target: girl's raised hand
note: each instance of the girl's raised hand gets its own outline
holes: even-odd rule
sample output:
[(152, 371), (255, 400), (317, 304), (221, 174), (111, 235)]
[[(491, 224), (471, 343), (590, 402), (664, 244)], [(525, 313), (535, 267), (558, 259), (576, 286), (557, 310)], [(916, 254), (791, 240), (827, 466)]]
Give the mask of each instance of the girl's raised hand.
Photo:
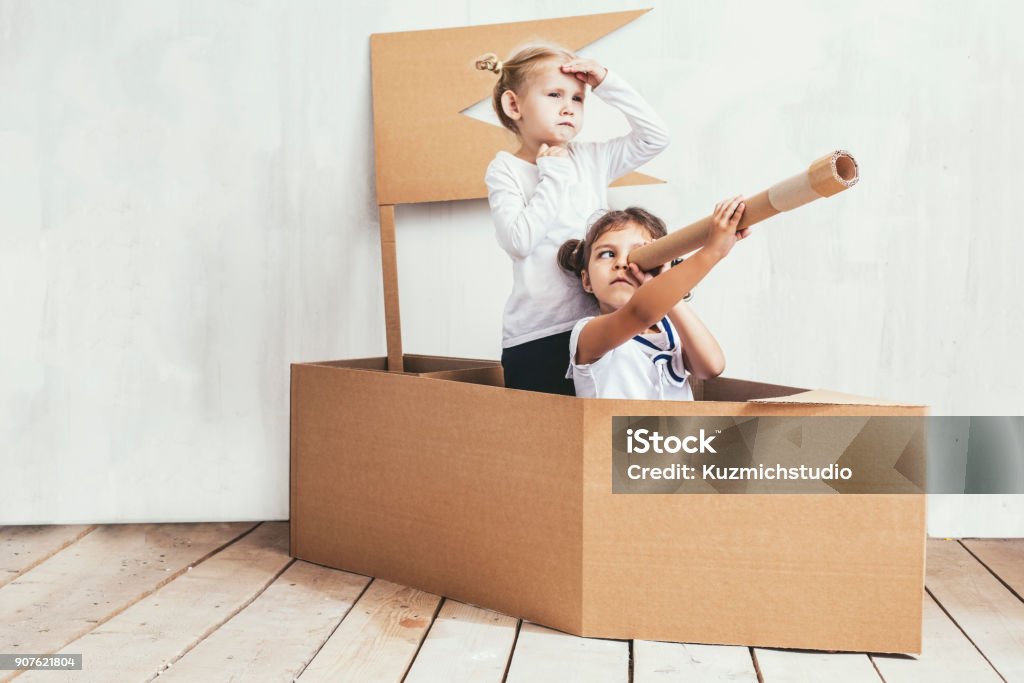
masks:
[(576, 78), (588, 84), (593, 88), (600, 86), (609, 71), (595, 60), (590, 59), (577, 58), (562, 65), (561, 69), (563, 73), (574, 74)]
[(655, 277), (655, 275), (659, 274), (665, 271), (669, 264), (665, 264), (654, 271), (644, 271), (636, 263), (628, 263), (628, 271), (629, 275), (634, 281), (638, 287)]
[(720, 260), (728, 255), (735, 243), (749, 235), (749, 227), (737, 232), (738, 226), (743, 214), (745, 207), (742, 196), (738, 194), (735, 198), (723, 200), (716, 205), (712, 217), (712, 224), (704, 248)]

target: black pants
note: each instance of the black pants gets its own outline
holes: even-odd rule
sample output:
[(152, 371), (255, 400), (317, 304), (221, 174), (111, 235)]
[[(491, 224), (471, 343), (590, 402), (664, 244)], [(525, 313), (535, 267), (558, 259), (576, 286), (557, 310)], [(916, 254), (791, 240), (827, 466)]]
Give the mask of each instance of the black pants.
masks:
[(569, 362), (569, 343), (571, 331), (561, 333), (528, 342), (502, 350), (501, 360), (504, 372), (505, 387), (510, 388), (549, 393), (575, 396), (573, 380), (565, 378)]

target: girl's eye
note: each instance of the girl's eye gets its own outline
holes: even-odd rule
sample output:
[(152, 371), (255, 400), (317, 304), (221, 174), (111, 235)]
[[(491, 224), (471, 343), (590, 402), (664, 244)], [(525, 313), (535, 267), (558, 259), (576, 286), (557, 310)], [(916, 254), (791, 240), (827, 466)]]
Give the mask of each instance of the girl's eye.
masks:
[(614, 257), (614, 253), (610, 250), (603, 250), (599, 252), (598, 257), (601, 258), (610, 257)]
[(582, 97), (578, 96), (574, 96), (574, 101), (578, 102), (582, 102), (583, 101)]
[(553, 93), (549, 93), (549, 97), (553, 97), (557, 98), (560, 97), (560, 94), (556, 92), (551, 92)]

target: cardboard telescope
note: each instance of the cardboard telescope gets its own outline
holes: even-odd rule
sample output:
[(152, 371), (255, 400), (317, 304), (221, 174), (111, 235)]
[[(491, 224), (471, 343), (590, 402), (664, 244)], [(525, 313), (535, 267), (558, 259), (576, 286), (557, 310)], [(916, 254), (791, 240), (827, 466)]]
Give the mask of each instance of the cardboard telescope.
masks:
[[(788, 211), (820, 198), (832, 196), (853, 186), (859, 179), (858, 166), (854, 158), (847, 151), (837, 150), (814, 161), (807, 170), (773, 185), (769, 188), (745, 200), (746, 207), (738, 229), (748, 227), (782, 212)], [(710, 215), (630, 253), (629, 260), (645, 270), (651, 270), (678, 257), (683, 256), (703, 246), (713, 220)]]

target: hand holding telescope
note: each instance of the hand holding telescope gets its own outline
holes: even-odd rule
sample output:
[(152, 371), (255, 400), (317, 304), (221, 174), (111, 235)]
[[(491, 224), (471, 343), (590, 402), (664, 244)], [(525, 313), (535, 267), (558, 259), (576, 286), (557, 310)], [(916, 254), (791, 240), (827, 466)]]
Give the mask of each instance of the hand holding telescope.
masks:
[[(738, 227), (740, 231), (781, 212), (788, 211), (820, 198), (832, 196), (853, 186), (859, 179), (858, 166), (852, 155), (842, 150), (837, 150), (814, 161), (807, 170), (781, 182), (745, 200), (745, 209)], [(708, 216), (633, 251), (629, 254), (629, 262), (637, 264), (642, 270), (650, 270), (696, 250), (705, 244), (712, 221), (712, 216)]]

